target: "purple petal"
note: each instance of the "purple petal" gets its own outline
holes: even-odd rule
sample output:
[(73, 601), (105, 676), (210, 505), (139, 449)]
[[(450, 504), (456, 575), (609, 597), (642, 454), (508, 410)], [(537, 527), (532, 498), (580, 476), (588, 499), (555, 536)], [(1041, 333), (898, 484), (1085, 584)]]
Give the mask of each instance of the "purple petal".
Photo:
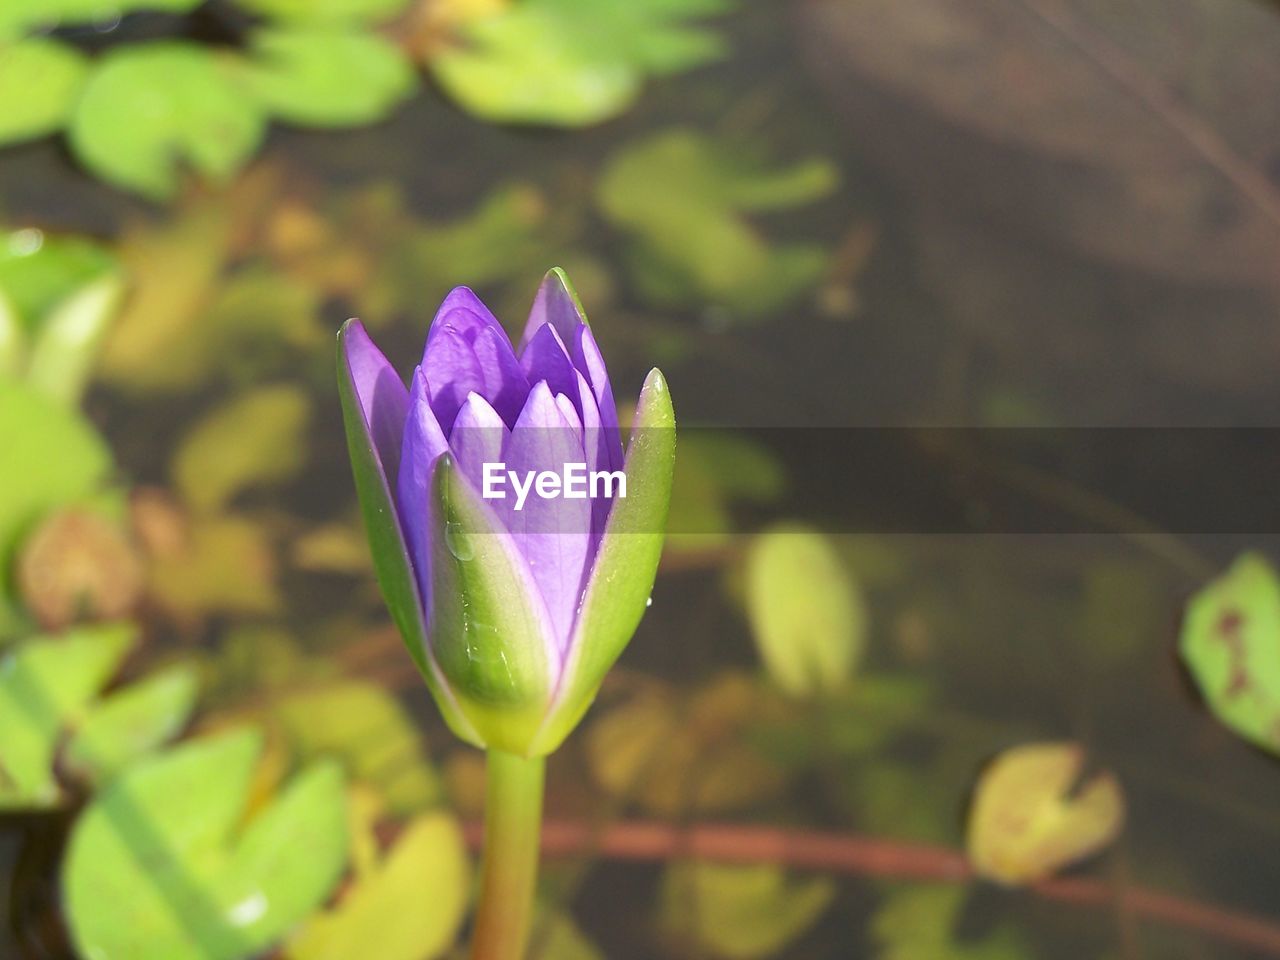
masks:
[(573, 397), (577, 395), (575, 369), (564, 342), (552, 325), (545, 325), (538, 329), (527, 344), (522, 348), (519, 361), (530, 383), (545, 381), (553, 394), (563, 394)]
[[(567, 642), (582, 593), (591, 552), (591, 505), (588, 499), (542, 498), (532, 489), (520, 510), (516, 510), (514, 496), (510, 491), (504, 501), (506, 522), (530, 568), (545, 601), (557, 637)], [(509, 437), (503, 452), (503, 462), (523, 481), (527, 473), (548, 470), (562, 475), (565, 463), (585, 463), (580, 423), (570, 418), (575, 412), (567, 398), (558, 403), (546, 382), (539, 382), (531, 391), (527, 403)]]
[(438, 422), (448, 430), (469, 393), (475, 391), (485, 398), (508, 423), (513, 423), (524, 403), (529, 386), (505, 331), (487, 308), (468, 288), (455, 289), (445, 300), (432, 323), (425, 347), (422, 366), (431, 389), (431, 402)]
[(386, 478), (395, 478), (399, 469), (401, 444), (409, 396), (402, 380), (371, 339), (360, 321), (352, 319), (347, 326), (344, 341), (345, 355), (357, 397), (363, 413), (367, 431)]
[(469, 394), (456, 419), (449, 440), (457, 467), (479, 494), (483, 489), (483, 467), (485, 463), (496, 463), (501, 461), (503, 448), (509, 431), (500, 416), (481, 396), (473, 392)]
[(536, 295), (521, 341), (522, 352), (542, 326), (551, 325), (565, 344), (572, 343), (578, 327), (586, 324), (586, 319), (574, 297), (567, 288), (558, 271), (553, 271), (546, 276)]
[(402, 457), (398, 477), (399, 514), (424, 600), (424, 608), (430, 612), (430, 573), (429, 569), (433, 523), (430, 513), (429, 489), (432, 472), (437, 458), (450, 448), (433, 411), (428, 394), (428, 383), (420, 366), (414, 374), (403, 435)]
[(587, 381), (596, 400), (605, 436), (610, 469), (622, 469), (623, 455), (617, 411), (605, 362), (589, 327), (584, 324), (578, 328), (572, 343), (571, 353), (575, 367)]

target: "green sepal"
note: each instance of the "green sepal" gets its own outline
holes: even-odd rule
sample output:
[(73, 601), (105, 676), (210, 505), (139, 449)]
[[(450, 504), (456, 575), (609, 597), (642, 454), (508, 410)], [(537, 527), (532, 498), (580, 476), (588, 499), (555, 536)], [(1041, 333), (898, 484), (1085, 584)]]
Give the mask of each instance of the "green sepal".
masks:
[(520, 755), (532, 755), (530, 746), (541, 724), (552, 693), (554, 643), (548, 628), (549, 619), (536, 583), (509, 533), (445, 452), (437, 460), (432, 479), (432, 506), (436, 513), (431, 548), (432, 607), (430, 629), (432, 653), (459, 706), (488, 748)]
[(411, 657), (425, 681), (451, 730), (463, 740), (479, 747), (485, 743), (463, 714), (454, 700), (430, 655), (419, 592), (387, 478), (373, 445), (346, 356), (345, 340), (351, 320), (339, 332), (337, 342), (338, 386), (349, 453), (362, 514), (369, 541), (376, 577), (387, 606)]
[(614, 503), (575, 626), (559, 689), (530, 752), (538, 755), (552, 752), (575, 727), (595, 697), (603, 678), (630, 640), (648, 605), (662, 550), (674, 472), (676, 438), (674, 412), (668, 387), (660, 370), (651, 370), (641, 391), (624, 467), (627, 478), (627, 496)]

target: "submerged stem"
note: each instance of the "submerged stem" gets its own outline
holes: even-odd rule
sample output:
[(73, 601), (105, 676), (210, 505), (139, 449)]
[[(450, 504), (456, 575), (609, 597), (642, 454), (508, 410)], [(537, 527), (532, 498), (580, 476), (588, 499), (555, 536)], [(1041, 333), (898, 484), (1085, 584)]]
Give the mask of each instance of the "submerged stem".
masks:
[(541, 757), (528, 759), (491, 749), (488, 754), (484, 846), (480, 898), (477, 910), (471, 960), (523, 960), (529, 933), (538, 863), (545, 760)]

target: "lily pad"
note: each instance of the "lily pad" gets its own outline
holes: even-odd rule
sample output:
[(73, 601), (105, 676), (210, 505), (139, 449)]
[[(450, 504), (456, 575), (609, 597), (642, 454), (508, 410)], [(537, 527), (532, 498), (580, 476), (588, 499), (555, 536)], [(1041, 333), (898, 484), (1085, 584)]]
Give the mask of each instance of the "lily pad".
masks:
[(386, 855), (378, 854), (373, 821), (367, 818), (352, 825), (359, 834), (357, 846), (370, 860), (357, 867), (357, 877), (334, 909), (314, 916), (288, 945), (287, 956), (292, 960), (346, 960), (366, 954), (374, 944), (379, 960), (434, 960), (453, 946), (466, 913), (470, 894), (471, 868), (463, 834), (455, 818), (444, 812), (432, 812), (411, 820)]
[(277, 385), (258, 388), (235, 398), (200, 421), (184, 439), (174, 456), (172, 471), (175, 485), (186, 502), (199, 510), (212, 511), (221, 508), (244, 489), (288, 480), (304, 465), (306, 457), (305, 432), (310, 415), (309, 399), (304, 390), (290, 385)]
[(348, 28), (320, 28), (256, 31), (252, 38), (252, 58), (247, 69), (248, 82), (255, 98), (273, 115), (288, 122), (313, 126), (336, 127), (366, 124), (381, 119), (415, 90), (416, 76), (407, 58), (397, 47), (374, 33), (351, 32)]
[(487, 120), (568, 126), (582, 126), (600, 122), (625, 110), (638, 97), (646, 77), (677, 73), (724, 56), (725, 46), (716, 33), (687, 21), (724, 12), (732, 6), (729, 0), (596, 0), (588, 5), (574, 0), (521, 0), (491, 15), (469, 20), (460, 27), (461, 43), (432, 58), (428, 63), (443, 87), (469, 111)]
[(148, 10), (175, 13), (187, 12), (200, 4), (204, 0), (23, 0), (23, 2), (8, 3), (0, 7), (0, 37), (37, 29), (50, 29), (73, 24), (106, 23), (132, 12)]
[(40, 637), (23, 644), (0, 662), (0, 730), (5, 731), (0, 746), (0, 808), (46, 807), (57, 803), (61, 797), (53, 771), (53, 761), (60, 736), (70, 725), (83, 718), (94, 698), (114, 674), (134, 641), (135, 632), (125, 625), (76, 629), (59, 637)]
[(72, 47), (54, 40), (31, 38), (0, 46), (0, 145), (38, 138), (58, 131), (70, 114), (88, 71), (86, 58)]
[(243, 729), (196, 740), (135, 765), (111, 783), (91, 802), (73, 828), (61, 878), (69, 924), (77, 950), (83, 955), (114, 960), (240, 960), (259, 955), (326, 900), (339, 879), (347, 861), (346, 798), (338, 766), (324, 762), (304, 770), (245, 824), (255, 766), (263, 745), (257, 730)]
[(103, 56), (86, 83), (71, 120), (70, 136), (74, 154), (100, 178), (158, 201), (170, 197), (178, 187), (183, 164), (213, 181), (226, 181), (257, 149), (265, 130), (265, 118), (258, 104), (243, 91), (235, 61), (194, 44), (168, 42), (116, 48)]
[(800, 697), (838, 689), (850, 680), (865, 645), (866, 613), (860, 591), (827, 539), (818, 532), (800, 527), (780, 526), (756, 537), (747, 553), (746, 602), (757, 645), (771, 678), (787, 693)]
[(756, 960), (774, 955), (812, 926), (832, 903), (836, 885), (828, 878), (790, 879), (778, 865), (730, 866), (694, 862), (673, 864), (664, 875), (662, 890), (662, 925), (672, 937), (690, 937), (714, 955), (729, 960)]
[(742, 151), (692, 130), (676, 128), (631, 145), (620, 152), (607, 167), (597, 186), (597, 203), (607, 219), (629, 236), (633, 280), (644, 294), (658, 305), (671, 307), (715, 304), (747, 318), (770, 313), (813, 287), (827, 265), (827, 254), (814, 244), (772, 244), (745, 216), (750, 213), (789, 209), (818, 200), (834, 191), (839, 178), (835, 167), (825, 159), (809, 159), (775, 171)]
[(1125, 812), (1123, 796), (1119, 784), (1110, 773), (1099, 773), (1080, 784), (1084, 755), (1081, 746), (1071, 743), (1044, 743), (1015, 747), (999, 755), (984, 772), (977, 786), (968, 822), (967, 851), (977, 874), (1006, 885), (1026, 884), (1049, 876), (1059, 869), (1093, 855), (1111, 843), (1123, 827)]
[(1214, 715), (1237, 735), (1273, 753), (1280, 753), (1280, 581), (1273, 566), (1259, 554), (1245, 554), (1238, 558), (1225, 574), (1202, 589), (1189, 603), (1181, 631), (1180, 652)]
[(412, 0), (238, 0), (240, 6), (255, 13), (285, 22), (309, 24), (339, 24), (359, 22), (377, 22), (392, 18), (403, 10)]

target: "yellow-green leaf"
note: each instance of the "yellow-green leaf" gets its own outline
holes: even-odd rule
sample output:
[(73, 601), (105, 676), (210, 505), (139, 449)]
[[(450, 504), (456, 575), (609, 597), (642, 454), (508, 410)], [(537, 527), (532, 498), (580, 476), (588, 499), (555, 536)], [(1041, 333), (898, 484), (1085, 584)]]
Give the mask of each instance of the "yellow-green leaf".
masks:
[(1099, 773), (1080, 783), (1084, 757), (1083, 748), (1073, 743), (1041, 743), (1015, 747), (999, 755), (980, 776), (968, 822), (967, 850), (975, 871), (983, 877), (1008, 885), (1021, 885), (1049, 876), (1061, 868), (1095, 854), (1111, 843), (1122, 829), (1126, 811), (1120, 785), (1110, 773)]

